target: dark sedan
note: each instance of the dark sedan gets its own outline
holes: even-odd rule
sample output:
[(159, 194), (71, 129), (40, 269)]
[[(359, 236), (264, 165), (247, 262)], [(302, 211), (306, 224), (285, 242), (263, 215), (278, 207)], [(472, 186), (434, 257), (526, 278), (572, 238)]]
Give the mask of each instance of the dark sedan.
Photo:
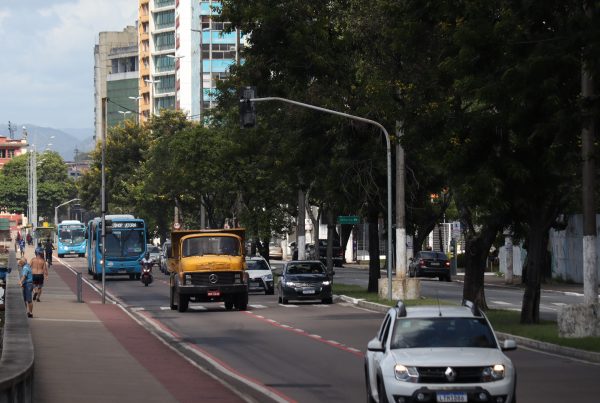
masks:
[(329, 275), (324, 265), (319, 261), (290, 261), (285, 264), (282, 270), (280, 280), (278, 286), (279, 303), (286, 304), (291, 300), (320, 300), (326, 304), (332, 303), (332, 277), (334, 272)]
[(447, 281), (451, 281), (451, 271), (449, 259), (443, 252), (429, 251), (419, 251), (415, 257), (411, 259), (409, 266), (409, 277), (438, 277), (440, 281), (444, 280)]

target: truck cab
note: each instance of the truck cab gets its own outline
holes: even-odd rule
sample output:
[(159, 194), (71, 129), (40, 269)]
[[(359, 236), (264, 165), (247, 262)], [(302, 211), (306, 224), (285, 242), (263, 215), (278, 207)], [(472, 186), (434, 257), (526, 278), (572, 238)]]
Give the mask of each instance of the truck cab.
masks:
[(244, 253), (244, 238), (245, 230), (240, 228), (233, 229), (215, 229), (172, 231), (171, 236), (171, 256), (168, 261), (170, 277), (170, 309), (182, 312), (187, 311), (190, 301), (199, 302), (224, 302), (226, 310), (230, 310), (234, 307), (240, 310), (246, 310), (248, 302), (248, 283)]

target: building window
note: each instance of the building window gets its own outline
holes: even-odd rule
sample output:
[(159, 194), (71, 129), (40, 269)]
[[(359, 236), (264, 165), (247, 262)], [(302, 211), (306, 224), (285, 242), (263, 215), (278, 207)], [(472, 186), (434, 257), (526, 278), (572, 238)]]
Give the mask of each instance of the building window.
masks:
[(6, 158), (6, 150), (4, 149), (0, 149), (0, 159), (2, 159)]
[(159, 56), (155, 56), (154, 60), (155, 64), (156, 71), (157, 73), (170, 71), (174, 71), (175, 69), (175, 59), (171, 57), (167, 57), (166, 55), (161, 55)]
[(175, 92), (175, 76), (173, 75), (169, 75), (167, 76), (161, 76), (160, 78), (160, 82), (156, 83), (156, 87), (155, 88), (156, 94), (162, 94), (171, 92)]
[(161, 29), (170, 28), (174, 27), (175, 18), (175, 14), (173, 10), (169, 11), (154, 13), (155, 29)]
[(175, 41), (175, 36), (173, 32), (166, 32), (164, 33), (155, 34), (154, 39), (155, 37), (155, 45), (157, 51), (168, 50), (174, 49)]
[[(228, 59), (235, 60), (236, 56), (235, 48), (235, 44), (212, 44), (212, 59)], [(210, 59), (210, 44), (202, 44), (202, 59)]]
[(169, 6), (171, 6), (175, 4), (175, 0), (155, 0), (155, 7), (158, 8)]
[(15, 150), (11, 149), (9, 150), (8, 151), (8, 157), (10, 158), (14, 158), (15, 154)]

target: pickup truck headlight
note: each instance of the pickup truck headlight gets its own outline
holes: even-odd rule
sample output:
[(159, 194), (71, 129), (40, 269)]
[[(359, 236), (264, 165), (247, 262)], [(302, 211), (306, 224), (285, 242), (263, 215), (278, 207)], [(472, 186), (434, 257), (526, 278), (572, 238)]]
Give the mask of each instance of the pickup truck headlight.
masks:
[(487, 382), (497, 381), (503, 379), (505, 374), (505, 368), (503, 364), (497, 364), (492, 366), (484, 368), (482, 372), (482, 381)]
[(407, 382), (412, 382), (414, 383), (418, 381), (419, 375), (417, 369), (414, 367), (406, 366), (399, 364), (395, 364), (394, 370), (395, 376), (397, 380)]

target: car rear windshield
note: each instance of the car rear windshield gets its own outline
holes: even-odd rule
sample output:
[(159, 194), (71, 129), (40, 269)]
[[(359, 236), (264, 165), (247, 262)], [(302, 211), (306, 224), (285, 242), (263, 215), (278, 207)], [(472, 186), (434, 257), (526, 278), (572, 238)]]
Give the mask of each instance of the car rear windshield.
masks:
[(323, 274), (324, 272), (323, 266), (319, 263), (314, 263), (312, 264), (296, 264), (290, 265), (287, 269), (287, 274)]
[(426, 259), (431, 259), (446, 260), (447, 257), (444, 253), (440, 252), (436, 252), (429, 251), (425, 252), (420, 252), (420, 257)]
[(407, 348), (465, 347), (486, 348), (498, 348), (493, 333), (487, 322), (484, 318), (442, 318), (406, 318), (398, 319), (395, 323), (394, 330), (391, 341), (391, 348), (398, 349)]
[(248, 270), (269, 270), (269, 268), (266, 262), (262, 260), (250, 260), (246, 262), (248, 267)]

